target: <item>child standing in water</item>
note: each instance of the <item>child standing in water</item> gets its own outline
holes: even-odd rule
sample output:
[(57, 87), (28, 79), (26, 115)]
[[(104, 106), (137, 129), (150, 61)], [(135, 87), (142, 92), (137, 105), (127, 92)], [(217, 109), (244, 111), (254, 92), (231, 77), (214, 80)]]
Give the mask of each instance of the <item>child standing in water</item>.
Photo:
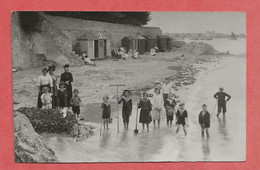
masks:
[(207, 110), (207, 105), (205, 104), (202, 105), (202, 110), (199, 115), (198, 118), (199, 123), (201, 127), (201, 134), (203, 138), (204, 136), (204, 129), (206, 132), (206, 134), (209, 139), (209, 135), (208, 128), (210, 128), (210, 115), (208, 111)]
[(165, 103), (168, 98), (168, 96), (171, 92), (171, 85), (169, 84), (170, 82), (170, 80), (166, 79), (165, 81), (165, 85), (164, 83), (162, 87), (162, 92), (164, 101)]
[(48, 87), (44, 87), (42, 91), (43, 94), (41, 96), (42, 108), (45, 109), (51, 109), (52, 107), (52, 95), (53, 94), (49, 93), (49, 89)]
[(168, 98), (165, 102), (166, 113), (167, 119), (167, 126), (170, 126), (168, 125), (172, 126), (172, 123), (175, 112), (176, 101), (173, 99), (173, 94), (171, 93), (169, 93)]
[(156, 125), (156, 119), (158, 123), (158, 128), (160, 127), (160, 123), (161, 115), (163, 111), (164, 103), (163, 97), (160, 93), (160, 90), (157, 86), (154, 91), (155, 93), (153, 97), (152, 104), (153, 108), (152, 113), (152, 118), (154, 126), (155, 129)]
[(118, 104), (121, 104), (123, 101), (122, 114), (123, 121), (124, 127), (127, 131), (128, 129), (129, 122), (129, 118), (131, 115), (132, 109), (132, 105), (131, 92), (128, 90), (124, 90), (123, 94), (121, 98), (118, 98)]
[(143, 98), (138, 104), (138, 108), (141, 108), (139, 120), (139, 123), (142, 123), (143, 130), (144, 132), (144, 127), (146, 123), (147, 128), (147, 132), (149, 132), (149, 124), (151, 121), (151, 113), (150, 113), (152, 109), (152, 106), (150, 100), (148, 99), (148, 95), (147, 93), (143, 93)]
[(184, 133), (185, 133), (186, 136), (187, 134), (185, 126), (187, 124), (188, 127), (187, 117), (188, 119), (188, 112), (185, 110), (184, 105), (185, 105), (184, 102), (181, 102), (179, 105), (179, 107), (176, 113), (176, 120), (177, 128), (176, 132), (177, 134), (180, 128), (180, 125), (182, 125)]
[(78, 119), (80, 112), (80, 106), (81, 100), (79, 96), (78, 97), (79, 92), (78, 89), (74, 89), (73, 92), (73, 96), (70, 101), (71, 107), (72, 105), (72, 110), (74, 114), (76, 117), (76, 119)]
[(103, 101), (101, 107), (103, 110), (102, 116), (104, 129), (110, 129), (108, 128), (110, 116), (111, 114), (111, 110), (110, 105), (109, 98), (110, 97), (107, 96), (103, 97)]

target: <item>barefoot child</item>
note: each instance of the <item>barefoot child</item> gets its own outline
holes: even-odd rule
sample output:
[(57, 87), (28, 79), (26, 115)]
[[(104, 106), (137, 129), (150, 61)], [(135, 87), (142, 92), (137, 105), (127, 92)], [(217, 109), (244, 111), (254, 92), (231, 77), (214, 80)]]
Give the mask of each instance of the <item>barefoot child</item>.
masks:
[(187, 134), (185, 126), (187, 124), (188, 127), (187, 117), (188, 119), (188, 112), (185, 110), (184, 105), (185, 105), (184, 102), (181, 102), (179, 105), (179, 107), (176, 113), (176, 120), (177, 128), (176, 132), (177, 134), (180, 128), (180, 125), (182, 125), (184, 133), (185, 133), (186, 136)]
[(147, 128), (147, 132), (149, 132), (149, 124), (151, 121), (151, 113), (150, 113), (152, 109), (152, 106), (150, 100), (148, 99), (148, 95), (147, 93), (143, 93), (143, 98), (138, 104), (138, 108), (141, 108), (139, 120), (139, 123), (142, 123), (143, 130), (144, 132), (144, 127), (146, 123)]
[[(221, 112), (222, 110), (223, 114), (223, 118), (225, 118), (226, 109), (226, 105), (227, 101), (229, 101), (231, 97), (230, 95), (224, 92), (224, 88), (222, 87), (220, 87), (219, 89), (219, 93), (218, 91), (214, 96), (215, 99), (217, 99), (218, 106), (218, 110), (217, 117), (219, 117), (219, 115)], [(227, 100), (226, 98), (227, 96)]]
[(207, 105), (205, 104), (202, 105), (202, 110), (199, 115), (198, 118), (199, 123), (201, 127), (201, 134), (203, 138), (204, 136), (204, 129), (206, 132), (206, 134), (209, 139), (209, 135), (208, 128), (210, 128), (210, 115), (208, 111), (207, 110)]
[(102, 116), (104, 129), (110, 129), (108, 128), (110, 116), (111, 114), (111, 110), (110, 105), (109, 98), (110, 97), (107, 96), (103, 97), (103, 101), (101, 107), (103, 110)]
[(170, 126), (168, 125), (172, 126), (172, 123), (175, 111), (176, 102), (173, 98), (173, 94), (171, 93), (169, 93), (168, 98), (165, 102), (166, 111), (167, 121), (167, 126)]
[(131, 116), (132, 109), (132, 105), (131, 92), (128, 90), (124, 90), (122, 97), (119, 99), (118, 97), (118, 104), (121, 104), (123, 101), (122, 114), (122, 115), (124, 126), (125, 129), (128, 130), (129, 121), (129, 117)]
[(157, 86), (154, 91), (155, 93), (153, 97), (152, 104), (153, 108), (151, 113), (154, 126), (155, 129), (156, 125), (156, 119), (158, 123), (158, 128), (160, 128), (160, 123), (161, 115), (163, 111), (164, 103), (163, 97), (160, 93), (160, 90)]
[(49, 93), (49, 89), (48, 87), (44, 87), (42, 91), (43, 93), (41, 96), (42, 108), (45, 109), (51, 109), (52, 107), (52, 95), (53, 94)]
[(74, 114), (76, 117), (76, 119), (78, 119), (80, 112), (80, 106), (81, 100), (79, 96), (78, 97), (79, 91), (78, 89), (74, 89), (73, 92), (73, 96), (70, 101), (71, 107), (72, 105), (72, 110)]

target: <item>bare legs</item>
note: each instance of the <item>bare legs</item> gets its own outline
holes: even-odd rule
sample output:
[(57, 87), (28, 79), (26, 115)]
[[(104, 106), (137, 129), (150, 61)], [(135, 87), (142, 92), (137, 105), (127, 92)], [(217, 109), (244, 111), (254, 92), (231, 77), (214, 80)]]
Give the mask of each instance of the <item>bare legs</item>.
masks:
[(103, 123), (104, 129), (109, 129), (108, 127), (109, 121), (109, 119), (103, 119)]
[[(185, 125), (182, 125), (184, 133), (185, 133), (186, 136), (187, 134), (187, 133)], [(177, 128), (176, 133), (178, 133), (180, 128), (180, 124), (177, 124)]]
[(206, 131), (207, 138), (209, 138), (209, 135), (208, 128), (203, 128), (202, 126), (201, 130), (201, 134), (204, 139), (204, 131)]
[[(149, 124), (147, 123), (146, 122), (147, 132), (149, 132)], [(145, 124), (146, 123), (142, 123), (142, 126), (144, 132)]]
[[(153, 120), (154, 129), (156, 129), (156, 120)], [(157, 120), (158, 126), (159, 129), (160, 127), (160, 120), (161, 119)]]

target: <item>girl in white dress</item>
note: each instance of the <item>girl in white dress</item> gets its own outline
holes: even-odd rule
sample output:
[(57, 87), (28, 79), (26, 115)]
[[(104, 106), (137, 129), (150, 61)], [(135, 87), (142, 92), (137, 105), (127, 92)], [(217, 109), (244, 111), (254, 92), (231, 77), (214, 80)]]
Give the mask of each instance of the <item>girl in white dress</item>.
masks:
[(153, 106), (152, 113), (152, 118), (154, 126), (155, 129), (156, 127), (156, 119), (158, 123), (158, 128), (160, 127), (160, 123), (161, 115), (163, 111), (164, 103), (163, 97), (160, 93), (160, 89), (158, 87), (154, 89), (155, 94), (151, 102), (152, 102), (152, 108)]

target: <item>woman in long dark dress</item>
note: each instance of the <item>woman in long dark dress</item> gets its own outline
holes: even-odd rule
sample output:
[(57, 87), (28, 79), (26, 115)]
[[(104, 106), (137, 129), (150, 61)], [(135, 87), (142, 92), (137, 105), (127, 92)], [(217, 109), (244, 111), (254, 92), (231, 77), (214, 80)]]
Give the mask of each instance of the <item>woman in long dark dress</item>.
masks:
[(61, 74), (61, 78), (60, 80), (61, 82), (65, 82), (65, 85), (68, 93), (67, 100), (67, 106), (70, 107), (71, 105), (69, 101), (71, 100), (72, 96), (72, 84), (71, 84), (73, 81), (73, 77), (71, 73), (69, 71), (69, 66), (67, 63), (64, 67), (64, 70), (65, 72)]
[(131, 116), (132, 109), (132, 105), (131, 92), (128, 90), (124, 90), (122, 97), (119, 99), (118, 100), (118, 104), (121, 104), (123, 101), (122, 114), (122, 115), (124, 126), (125, 129), (128, 130), (129, 120), (130, 114)]
[(55, 65), (50, 66), (48, 68), (49, 74), (51, 77), (53, 82), (52, 93), (53, 91), (52, 100), (52, 107), (55, 108), (58, 106), (57, 99), (58, 101), (57, 96), (57, 91), (58, 93), (57, 84), (57, 77), (54, 75), (55, 67), (56, 69)]
[(144, 130), (144, 126), (146, 123), (147, 129), (147, 133), (149, 130), (149, 124), (152, 120), (151, 115), (152, 105), (149, 99), (148, 100), (148, 95), (147, 93), (143, 93), (143, 98), (138, 104), (138, 108), (141, 108), (139, 120), (139, 123), (142, 123), (143, 130)]
[[(38, 97), (37, 106), (38, 108), (42, 108), (42, 103), (41, 99), (42, 91), (44, 87), (49, 87), (47, 88), (52, 89), (53, 85), (52, 79), (49, 74), (46, 73), (48, 73), (48, 69), (46, 68), (45, 67), (42, 71), (42, 75), (38, 77), (37, 83), (38, 91)], [(52, 93), (52, 90), (51, 91)]]

